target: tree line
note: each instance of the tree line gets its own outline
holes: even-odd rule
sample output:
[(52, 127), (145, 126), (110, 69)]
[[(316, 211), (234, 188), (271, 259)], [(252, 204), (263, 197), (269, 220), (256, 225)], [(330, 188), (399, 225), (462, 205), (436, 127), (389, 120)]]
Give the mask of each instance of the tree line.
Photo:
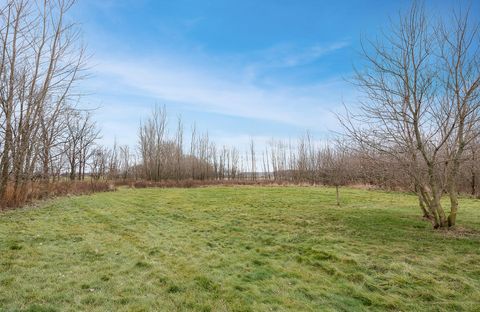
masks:
[[(139, 127), (137, 150), (115, 144), (113, 149), (100, 151), (92, 154), (92, 164), (102, 164), (102, 170), (93, 170), (92, 174), (96, 179), (166, 181), (198, 180), (203, 181), (259, 181), (271, 182), (337, 186), (357, 184), (374, 186), (385, 189), (409, 191), (419, 193), (418, 183), (398, 160), (398, 154), (391, 154), (368, 148), (355, 141), (349, 136), (341, 136), (327, 142), (319, 142), (308, 132), (299, 138), (285, 141), (273, 139), (260, 147), (252, 138), (247, 146), (219, 146), (209, 137), (208, 133), (200, 133), (194, 124), (187, 133), (181, 118), (176, 119), (173, 127), (169, 127), (169, 119), (165, 106), (156, 106), (151, 115)], [(457, 173), (456, 192), (479, 197), (478, 177), (480, 173), (480, 168), (477, 156), (480, 151), (480, 145), (477, 141), (466, 149)], [(443, 186), (443, 193), (448, 192), (447, 184)]]
[(86, 58), (84, 47), (80, 44), (79, 30), (75, 24), (67, 21), (66, 15), (74, 3), (73, 0), (52, 0), (40, 1), (17, 0), (4, 2), (0, 8), (0, 177), (0, 199), (3, 204), (24, 202), (33, 193), (32, 182), (38, 180), (36, 193), (48, 195), (52, 182), (60, 179), (65, 161), (69, 163), (71, 168), (71, 179), (85, 175), (87, 151), (99, 134), (89, 112), (83, 111), (75, 107), (80, 97), (77, 88), (78, 83), (85, 75)]

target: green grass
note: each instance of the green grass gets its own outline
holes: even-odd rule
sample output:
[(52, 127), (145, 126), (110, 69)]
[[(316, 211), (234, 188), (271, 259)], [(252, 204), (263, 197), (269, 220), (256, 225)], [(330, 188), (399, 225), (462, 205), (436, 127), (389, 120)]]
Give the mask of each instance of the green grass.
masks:
[(420, 219), (415, 197), (403, 194), (347, 189), (341, 191), (343, 206), (336, 207), (334, 189), (307, 187), (211, 187), (194, 189), (122, 189), (117, 192), (58, 199), (42, 204), (40, 208), (27, 208), (0, 214), (0, 311), (354, 311), (390, 310), (397, 311), (443, 311), (480, 311), (480, 201), (462, 199), (458, 222), (464, 230), (450, 233), (432, 230), (430, 225)]

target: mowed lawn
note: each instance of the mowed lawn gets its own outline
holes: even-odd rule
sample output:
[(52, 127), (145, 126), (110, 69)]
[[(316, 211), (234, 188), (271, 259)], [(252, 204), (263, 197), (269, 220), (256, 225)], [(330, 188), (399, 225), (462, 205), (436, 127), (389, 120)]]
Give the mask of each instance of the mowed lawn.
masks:
[(415, 197), (403, 194), (349, 189), (341, 189), (342, 207), (335, 206), (335, 189), (308, 187), (210, 187), (193, 189), (121, 189), (115, 192), (59, 199), (44, 203), (38, 207), (0, 213), (0, 311), (368, 311), (381, 310), (404, 311), (480, 311), (480, 200), (462, 199), (458, 221), (461, 228), (455, 232), (432, 231), (430, 224), (421, 220)]

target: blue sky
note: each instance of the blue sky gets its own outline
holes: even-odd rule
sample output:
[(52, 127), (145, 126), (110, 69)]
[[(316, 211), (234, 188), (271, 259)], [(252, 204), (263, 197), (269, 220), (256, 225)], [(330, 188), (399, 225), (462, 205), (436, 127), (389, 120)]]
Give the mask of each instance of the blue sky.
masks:
[[(177, 115), (181, 115), (186, 125), (196, 123), (199, 129), (208, 131), (210, 136), (220, 144), (245, 146), (251, 136), (261, 144), (272, 138), (284, 139), (295, 138), (309, 130), (317, 139), (324, 140), (340, 128), (333, 113), (342, 108), (342, 102), (354, 106), (356, 90), (345, 80), (351, 75), (353, 64), (361, 65), (358, 53), (361, 36), (373, 38), (389, 23), (389, 16), (394, 18), (400, 10), (409, 6), (409, 1), (352, 0), (348, 1), (295, 0), (244, 0), (240, 1), (216, 0), (195, 1), (174, 0), (81, 0), (74, 9), (73, 18), (81, 24), (84, 38), (90, 55), (90, 79), (82, 82), (81, 88), (90, 94), (82, 99), (83, 106), (98, 107), (95, 115), (103, 134), (103, 143), (111, 144), (115, 137), (120, 144), (135, 145), (139, 122), (148, 116), (155, 104), (166, 105), (173, 127)], [(456, 0), (432, 1), (425, 3), (429, 10), (440, 15), (451, 9)], [(480, 1), (472, 1), (472, 12), (480, 12)]]

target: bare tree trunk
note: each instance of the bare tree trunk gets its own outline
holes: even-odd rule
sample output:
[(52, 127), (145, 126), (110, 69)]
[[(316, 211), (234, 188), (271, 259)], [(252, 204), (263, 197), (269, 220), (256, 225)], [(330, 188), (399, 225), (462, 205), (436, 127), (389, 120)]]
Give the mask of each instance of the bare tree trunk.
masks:
[(339, 185), (335, 185), (336, 193), (336, 202), (337, 206), (340, 206), (340, 202), (339, 189)]
[(421, 195), (419, 186), (417, 182), (415, 182), (414, 185), (414, 190), (417, 195), (420, 209), (421, 209), (423, 216), (423, 218), (430, 220), (433, 220), (433, 217), (427, 209), (425, 203), (425, 201)]
[(5, 140), (2, 158), (0, 166), (1, 166), (0, 199), (4, 200), (5, 198), (9, 177), (10, 158), (10, 154), (12, 143), (12, 132), (10, 118), (9, 116), (6, 116), (6, 123)]

